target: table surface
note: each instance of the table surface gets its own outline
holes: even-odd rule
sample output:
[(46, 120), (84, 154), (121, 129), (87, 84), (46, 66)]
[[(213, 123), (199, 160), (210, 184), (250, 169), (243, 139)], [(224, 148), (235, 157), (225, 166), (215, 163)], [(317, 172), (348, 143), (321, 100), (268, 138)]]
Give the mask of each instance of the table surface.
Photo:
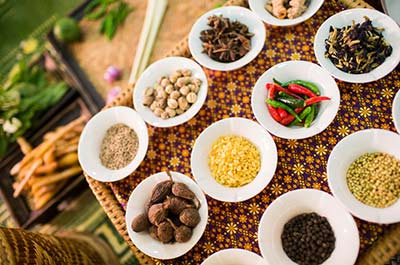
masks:
[[(329, 192), (326, 173), (326, 164), (331, 150), (342, 138), (356, 131), (371, 128), (380, 128), (395, 131), (391, 116), (391, 106), (395, 93), (400, 85), (399, 66), (393, 72), (381, 80), (363, 85), (337, 81), (342, 99), (338, 114), (332, 123), (325, 131), (311, 138), (300, 140), (287, 140), (274, 137), (278, 150), (278, 166), (273, 179), (263, 191), (252, 199), (238, 203), (227, 203), (218, 201), (208, 197), (209, 220), (205, 233), (197, 245), (185, 255), (175, 260), (159, 262), (161, 264), (183, 264), (193, 262), (198, 263), (218, 250), (235, 247), (247, 249), (259, 253), (257, 238), (258, 223), (267, 206), (279, 196), (290, 190), (305, 188), (312, 188)], [(313, 37), (321, 24), (330, 16), (345, 9), (335, 1), (326, 1), (322, 7), (313, 18), (297, 26), (285, 28), (267, 26), (267, 41), (260, 55), (248, 65), (236, 71), (224, 72), (206, 70), (209, 82), (209, 91), (207, 101), (196, 117), (182, 125), (170, 128), (156, 128), (149, 126), (149, 146), (147, 156), (138, 169), (129, 177), (117, 182), (108, 184), (123, 207), (125, 207), (130, 194), (137, 184), (151, 174), (169, 169), (191, 176), (190, 165), (190, 155), (194, 141), (203, 130), (215, 121), (228, 117), (244, 117), (255, 120), (250, 105), (251, 90), (259, 76), (270, 67), (280, 62), (290, 60), (304, 60), (316, 62), (313, 50)], [(356, 219), (361, 241), (360, 251), (364, 252), (383, 232), (388, 226), (373, 224)]]

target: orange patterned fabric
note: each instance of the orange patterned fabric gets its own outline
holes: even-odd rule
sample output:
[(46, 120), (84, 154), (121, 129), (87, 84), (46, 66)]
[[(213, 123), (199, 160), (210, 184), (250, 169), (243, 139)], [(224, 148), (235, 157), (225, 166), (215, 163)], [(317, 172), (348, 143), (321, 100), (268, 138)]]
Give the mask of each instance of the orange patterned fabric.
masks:
[[(209, 219), (204, 235), (195, 247), (185, 255), (173, 261), (156, 261), (160, 264), (199, 264), (207, 257), (216, 251), (227, 248), (241, 248), (260, 253), (257, 238), (258, 223), (266, 208), (279, 196), (291, 190), (305, 188), (312, 188), (330, 192), (327, 183), (326, 166), (329, 155), (334, 146), (344, 137), (356, 131), (369, 128), (380, 128), (395, 131), (391, 116), (391, 106), (395, 93), (400, 85), (400, 70), (398, 66), (391, 74), (378, 81), (366, 84), (352, 84), (338, 81), (342, 99), (339, 111), (333, 122), (325, 131), (311, 138), (300, 140), (287, 140), (274, 137), (278, 150), (278, 164), (276, 172), (270, 184), (259, 194), (253, 198), (240, 203), (227, 203), (218, 201), (208, 197)], [(304, 23), (293, 27), (275, 27), (267, 26), (267, 39), (262, 52), (251, 63), (239, 70), (228, 72), (205, 70), (209, 80), (209, 90), (207, 99), (203, 107), (195, 117), (185, 124), (170, 128), (159, 128), (149, 127), (150, 141), (147, 156), (136, 172), (126, 179), (109, 184), (123, 207), (125, 207), (130, 194), (140, 181), (159, 171), (172, 170), (191, 176), (190, 163), (190, 154), (195, 140), (204, 129), (214, 122), (227, 117), (244, 117), (255, 120), (250, 104), (250, 100), (252, 88), (259, 76), (273, 65), (287, 60), (303, 60), (316, 62), (313, 50), (313, 38), (318, 28), (327, 18), (345, 9), (336, 1), (326, 1), (321, 9), (310, 19)], [(361, 244), (360, 252), (364, 251), (383, 233), (387, 226), (372, 224), (356, 219), (360, 234)]]

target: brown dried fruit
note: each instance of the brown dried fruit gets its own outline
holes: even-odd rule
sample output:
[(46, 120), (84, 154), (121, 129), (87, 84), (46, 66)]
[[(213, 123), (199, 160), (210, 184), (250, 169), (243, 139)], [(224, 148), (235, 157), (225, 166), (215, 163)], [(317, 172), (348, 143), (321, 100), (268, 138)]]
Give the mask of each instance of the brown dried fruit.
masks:
[(186, 208), (181, 212), (179, 216), (179, 220), (184, 224), (188, 226), (193, 228), (194, 227), (200, 222), (200, 216), (197, 210), (192, 208)]
[(172, 240), (174, 236), (174, 230), (172, 226), (168, 221), (163, 221), (165, 222), (160, 223), (157, 229), (157, 234), (158, 238), (161, 242), (166, 243)]
[(175, 196), (189, 200), (195, 200), (197, 203), (197, 208), (200, 208), (200, 202), (196, 196), (189, 188), (186, 184), (179, 182), (174, 182), (171, 189), (172, 190), (172, 194), (176, 195)]
[(153, 189), (152, 194), (150, 200), (153, 203), (157, 203), (161, 202), (171, 193), (171, 189), (173, 184), (172, 180), (166, 180), (168, 181), (163, 181), (157, 184)]
[(179, 215), (182, 210), (186, 208), (192, 208), (196, 207), (192, 204), (188, 203), (185, 199), (174, 196), (168, 196), (166, 200), (163, 203), (163, 205), (164, 209), (168, 209), (170, 213), (174, 214), (175, 215)]
[(174, 232), (174, 237), (176, 241), (181, 243), (186, 242), (191, 239), (192, 233), (192, 229), (184, 225), (180, 225)]
[(157, 203), (159, 204), (153, 204), (150, 208), (148, 212), (148, 218), (151, 224), (157, 225), (164, 221), (167, 216), (167, 210), (163, 208), (163, 204), (161, 203)]
[(145, 213), (141, 213), (143, 214), (140, 214), (134, 218), (131, 224), (132, 230), (136, 232), (139, 232), (147, 230), (150, 226), (151, 225), (146, 214)]
[(150, 200), (150, 198), (145, 204), (145, 212), (147, 215), (150, 208), (153, 204)]
[(158, 230), (157, 226), (154, 226), (154, 225), (149, 228), (149, 233), (152, 238), (158, 241), (159, 241), (159, 239), (157, 235), (157, 228)]

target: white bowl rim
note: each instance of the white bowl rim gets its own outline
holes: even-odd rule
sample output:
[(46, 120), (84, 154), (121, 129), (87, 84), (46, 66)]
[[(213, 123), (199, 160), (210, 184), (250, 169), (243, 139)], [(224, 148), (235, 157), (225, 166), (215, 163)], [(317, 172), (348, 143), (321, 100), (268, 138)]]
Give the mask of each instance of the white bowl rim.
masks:
[[(184, 123), (193, 118), (201, 109), (207, 97), (208, 91), (208, 82), (206, 74), (200, 65), (195, 61), (185, 57), (171, 56), (159, 60), (153, 63), (149, 66), (146, 69), (140, 76), (135, 85), (132, 97), (133, 97), (133, 105), (137, 112), (141, 115), (145, 122), (155, 127), (165, 128), (179, 125)], [(162, 67), (163, 64), (167, 64), (169, 63), (174, 63), (178, 66), (184, 63), (192, 66), (192, 76), (198, 75), (202, 82), (198, 95), (197, 101), (187, 110), (183, 113), (174, 117), (164, 120), (156, 116), (153, 112), (148, 109), (148, 107), (142, 106), (143, 98), (142, 92), (148, 87), (143, 84), (148, 80), (147, 74), (148, 75), (153, 72), (157, 68)], [(154, 85), (156, 84), (156, 80), (154, 80)]]
[[(351, 236), (355, 239), (352, 246), (353, 250), (354, 250), (353, 257), (349, 257), (354, 261), (348, 264), (354, 264), (358, 256), (359, 249), (360, 243), (359, 236), (359, 232), (355, 221), (351, 214), (340, 204), (335, 197), (328, 193), (321, 190), (310, 188), (302, 188), (300, 189), (292, 190), (283, 194), (276, 199), (267, 207), (260, 220), (257, 232), (258, 234), (258, 241), (259, 247), (262, 257), (272, 264), (268, 258), (270, 256), (265, 252), (265, 248), (261, 246), (262, 242), (266, 240), (263, 239), (265, 233), (261, 231), (266, 225), (267, 220), (271, 211), (276, 205), (281, 203), (281, 201), (285, 201), (294, 196), (299, 196), (302, 194), (307, 193), (311, 194), (312, 193), (320, 197), (324, 197), (332, 201), (332, 203), (335, 203), (337, 208), (341, 209), (343, 215), (347, 218), (352, 229), (352, 234)], [(333, 230), (335, 230), (334, 226), (329, 222)], [(293, 262), (289, 264), (297, 264)], [(336, 245), (337, 243), (337, 237), (336, 239)], [(326, 260), (323, 264), (325, 264)]]
[[(266, 37), (265, 27), (262, 21), (252, 12), (246, 8), (238, 6), (226, 6), (224, 7), (216, 8), (209, 11), (204, 14), (199, 18), (196, 21), (193, 25), (189, 34), (188, 41), (189, 49), (191, 54), (196, 61), (203, 66), (211, 70), (226, 71), (230, 71), (235, 70), (244, 66), (251, 62), (260, 53), (264, 46)], [(198, 50), (195, 43), (200, 42), (199, 35), (201, 30), (205, 29), (203, 26), (203, 21), (207, 21), (207, 18), (212, 15), (219, 14), (223, 15), (225, 17), (231, 18), (229, 15), (230, 12), (235, 12), (243, 14), (249, 19), (253, 21), (252, 25), (247, 25), (250, 31), (250, 26), (254, 26), (258, 30), (260, 30), (261, 34), (255, 34), (252, 38), (252, 45), (250, 51), (238, 60), (228, 63), (224, 63), (216, 61), (208, 57), (204, 59), (201, 51)]]
[[(78, 158), (80, 165), (85, 173), (94, 179), (101, 182), (112, 182), (120, 180), (128, 176), (138, 168), (145, 157), (147, 152), (149, 138), (147, 126), (141, 117), (136, 111), (129, 107), (123, 106), (115, 106), (101, 111), (94, 115), (86, 124), (82, 132), (79, 140), (78, 149)], [(112, 170), (105, 167), (100, 164), (99, 165), (104, 173), (98, 175), (94, 173), (93, 174), (94, 170), (91, 165), (86, 164), (81, 156), (83, 149), (86, 149), (84, 142), (87, 137), (90, 137), (91, 131), (96, 129), (91, 127), (97, 122), (103, 118), (103, 116), (113, 112), (116, 113), (120, 113), (119, 115), (125, 114), (129, 113), (133, 119), (135, 119), (139, 127), (144, 128), (139, 132), (135, 130), (140, 142), (143, 141), (141, 146), (139, 143), (139, 148), (137, 153), (133, 160), (126, 166), (120, 169), (116, 170)], [(111, 124), (108, 128), (112, 126)]]
[[(340, 91), (335, 81), (331, 76), (328, 71), (316, 64), (311, 62), (300, 60), (292, 60), (279, 63), (266, 70), (257, 80), (252, 90), (251, 103), (252, 110), (257, 122), (272, 134), (278, 137), (286, 139), (305, 139), (317, 135), (326, 129), (332, 122), (335, 118), (339, 109), (340, 103)], [(328, 90), (330, 94), (324, 94), (324, 96), (330, 96), (331, 100), (327, 104), (326, 110), (329, 111), (324, 119), (319, 117), (323, 114), (319, 113), (317, 117), (318, 121), (314, 120), (313, 124), (308, 128), (297, 127), (295, 128), (291, 128), (281, 125), (272, 118), (268, 121), (262, 118), (261, 113), (257, 110), (256, 101), (258, 99), (257, 90), (260, 87), (265, 87), (265, 84), (261, 84), (266, 77), (270, 75), (270, 73), (277, 69), (290, 66), (293, 67), (298, 67), (301, 69), (306, 69), (306, 67), (311, 67), (326, 75), (325, 85), (320, 85), (321, 91), (326, 87), (332, 87), (334, 90)], [(270, 116), (267, 108), (265, 104), (265, 111), (266, 115)], [(270, 126), (271, 122), (279, 126), (276, 128)], [(302, 79), (301, 77), (293, 79)], [(308, 82), (313, 80), (304, 80)], [(322, 104), (326, 104), (323, 101)]]
[(248, 261), (254, 262), (258, 262), (256, 263), (252, 263), (250, 264), (257, 265), (267, 265), (266, 260), (264, 259), (259, 255), (251, 251), (245, 249), (237, 248), (226, 248), (228, 249), (223, 249), (216, 252), (206, 258), (201, 264), (202, 265), (216, 265), (221, 263), (217, 263), (213, 262), (213, 259), (215, 259), (221, 256), (234, 255), (243, 255), (243, 258), (248, 259), (252, 259)]
[(396, 94), (393, 101), (392, 108), (392, 118), (396, 129), (399, 134), (400, 132), (400, 89)]
[(306, 11), (300, 16), (296, 18), (292, 19), (279, 19), (274, 16), (268, 12), (265, 8), (262, 10), (256, 8), (257, 2), (261, 0), (249, 0), (249, 5), (251, 10), (261, 19), (266, 23), (271, 25), (278, 26), (283, 26), (283, 27), (296, 25), (306, 21), (310, 18), (315, 15), (315, 14), (321, 7), (324, 2), (324, 0), (312, 0), (318, 2), (317, 4), (313, 5), (313, 8), (307, 12), (307, 10), (311, 7), (308, 7)]
[[(128, 233), (130, 240), (134, 243), (137, 248), (147, 255), (161, 260), (172, 259), (182, 256), (193, 248), (201, 238), (203, 235), (208, 222), (208, 206), (206, 197), (203, 192), (195, 181), (189, 177), (179, 172), (174, 171), (170, 171), (171, 174), (177, 182), (185, 182), (196, 195), (200, 195), (198, 199), (201, 201), (201, 206), (199, 212), (201, 217), (201, 221), (194, 229), (199, 231), (198, 233), (194, 232), (191, 239), (187, 242), (183, 243), (165, 244), (158, 242), (154, 242), (168, 247), (176, 244), (182, 247), (181, 250), (174, 253), (151, 252), (134, 239), (133, 235), (135, 234), (130, 225), (134, 217), (131, 209), (137, 192), (150, 182), (155, 182), (158, 178), (160, 181), (169, 179), (166, 172), (158, 172), (142, 180), (134, 189), (130, 195), (126, 208), (125, 219)], [(149, 190), (148, 196), (149, 198), (151, 190)], [(150, 235), (146, 235), (150, 238)], [(186, 247), (182, 246), (186, 245)]]
[[(395, 30), (398, 36), (400, 33), (400, 28), (392, 18), (385, 14), (376, 10), (365, 8), (354, 8), (345, 10), (333, 15), (326, 20), (324, 22), (319, 28), (314, 38), (314, 53), (319, 64), (328, 71), (331, 75), (340, 80), (351, 83), (367, 83), (375, 81), (387, 75), (393, 71), (400, 62), (400, 47), (394, 43), (390, 43), (393, 49), (392, 54), (388, 57), (385, 60), (382, 64), (370, 72), (362, 74), (352, 74), (339, 70), (329, 59), (324, 57), (325, 49), (325, 40), (328, 36), (322, 34), (328, 31), (330, 26), (335, 26), (333, 22), (338, 19), (346, 16), (352, 14), (351, 18), (354, 20), (363, 19), (364, 16), (368, 16), (372, 20), (379, 18), (383, 20), (390, 25), (391, 30)], [(346, 22), (349, 26), (351, 24), (351, 20)], [(389, 29), (385, 28), (383, 35)], [(398, 44), (400, 44), (399, 40)]]
[[(371, 129), (367, 129), (358, 131), (346, 136), (336, 144), (328, 158), (327, 167), (327, 173), (328, 185), (334, 197), (354, 216), (358, 218), (369, 222), (383, 224), (389, 224), (396, 223), (400, 221), (400, 216), (393, 216), (393, 214), (385, 212), (396, 207), (400, 207), (400, 198), (392, 205), (385, 208), (376, 208), (365, 204), (361, 202), (354, 197), (354, 200), (357, 201), (357, 207), (349, 207), (347, 200), (345, 201), (339, 194), (337, 189), (341, 187), (337, 187), (334, 180), (338, 178), (337, 174), (333, 174), (332, 171), (334, 166), (333, 157), (341, 149), (343, 145), (351, 143), (354, 139), (364, 135), (369, 136), (367, 135), (380, 134), (387, 135), (390, 137), (396, 137), (400, 139), (400, 135), (394, 132), (383, 129), (378, 129), (375, 128)], [(363, 209), (369, 212), (366, 215), (361, 213)], [(353, 196), (347, 188), (346, 193)], [(372, 143), (372, 141), (368, 141), (365, 143)], [(370, 150), (372, 151), (376, 151), (378, 150)], [(380, 152), (386, 152), (384, 151), (378, 151)], [(400, 157), (396, 158), (400, 159)]]
[[(275, 173), (278, 160), (277, 148), (275, 142), (270, 134), (260, 125), (256, 122), (247, 118), (237, 117), (231, 117), (216, 121), (203, 130), (197, 138), (193, 147), (190, 160), (192, 175), (202, 190), (209, 196), (217, 200), (225, 202), (239, 202), (247, 200), (259, 194), (271, 181)], [(204, 138), (214, 127), (225, 126), (233, 121), (238, 121), (242, 123), (246, 123), (252, 126), (266, 137), (268, 143), (268, 147), (271, 148), (270, 154), (273, 160), (269, 164), (267, 168), (268, 172), (262, 172), (261, 170), (263, 166), (262, 164), (259, 172), (253, 181), (243, 186), (234, 188), (224, 186), (215, 181), (213, 177), (207, 173), (205, 173), (199, 169), (197, 163), (194, 162), (197, 157), (196, 153), (199, 152), (199, 147)], [(228, 197), (223, 194), (211, 192), (208, 184), (206, 183), (208, 179), (212, 180), (213, 184), (217, 185), (218, 189), (225, 192), (229, 191), (230, 195)], [(258, 186), (249, 186), (257, 179), (263, 180), (262, 185)], [(244, 195), (242, 192), (250, 187), (254, 188)], [(258, 146), (258, 144), (253, 142), (249, 139), (254, 145)], [(268, 177), (265, 175), (271, 173)], [(261, 149), (259, 153), (263, 153)], [(220, 136), (224, 134), (221, 132)]]

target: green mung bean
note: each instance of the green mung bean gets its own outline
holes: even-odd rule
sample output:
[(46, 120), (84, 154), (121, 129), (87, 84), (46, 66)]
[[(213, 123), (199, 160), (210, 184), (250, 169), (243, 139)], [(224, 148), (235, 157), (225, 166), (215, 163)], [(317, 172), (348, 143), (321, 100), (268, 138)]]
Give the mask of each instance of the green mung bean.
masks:
[(358, 200), (367, 205), (379, 208), (385, 208), (395, 203), (400, 196), (400, 161), (393, 156), (385, 153), (376, 152), (362, 155), (351, 164), (347, 172), (346, 177), (348, 187), (351, 192)]

